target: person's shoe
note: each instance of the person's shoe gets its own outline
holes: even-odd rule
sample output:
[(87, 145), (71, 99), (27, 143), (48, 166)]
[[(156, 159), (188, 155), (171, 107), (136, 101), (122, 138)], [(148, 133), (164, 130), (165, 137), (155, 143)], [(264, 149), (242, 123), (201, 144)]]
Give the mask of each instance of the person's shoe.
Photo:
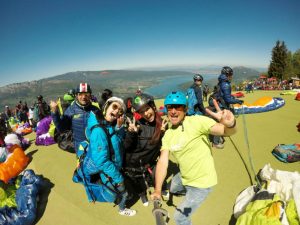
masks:
[(223, 149), (224, 148), (224, 144), (223, 143), (219, 143), (217, 144), (213, 144), (213, 148), (214, 147), (218, 149)]
[(170, 196), (169, 191), (165, 190), (163, 191), (162, 192), (162, 197), (164, 201), (168, 201)]
[(131, 209), (126, 208), (122, 210), (119, 210), (119, 214), (123, 216), (134, 216), (136, 214), (136, 210), (133, 210)]
[(146, 195), (141, 195), (140, 198), (143, 204), (143, 206), (147, 207), (149, 204), (148, 199)]

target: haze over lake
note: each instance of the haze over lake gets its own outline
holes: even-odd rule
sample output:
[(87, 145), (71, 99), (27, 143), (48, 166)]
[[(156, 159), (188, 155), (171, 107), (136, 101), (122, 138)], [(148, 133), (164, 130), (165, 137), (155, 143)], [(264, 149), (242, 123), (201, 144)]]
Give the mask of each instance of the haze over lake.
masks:
[[(159, 81), (160, 82), (158, 85), (148, 88), (145, 89), (144, 92), (154, 96), (154, 97), (159, 98), (163, 98), (169, 93), (172, 91), (175, 91), (180, 90), (180, 85), (185, 84), (183, 83), (190, 82), (192, 86), (193, 82), (193, 76), (181, 75), (183, 76), (176, 76), (165, 78)], [(204, 77), (204, 79), (203, 84), (204, 84), (208, 81), (214, 79), (216, 79), (216, 83), (218, 75), (214, 74), (206, 74), (202, 76)]]

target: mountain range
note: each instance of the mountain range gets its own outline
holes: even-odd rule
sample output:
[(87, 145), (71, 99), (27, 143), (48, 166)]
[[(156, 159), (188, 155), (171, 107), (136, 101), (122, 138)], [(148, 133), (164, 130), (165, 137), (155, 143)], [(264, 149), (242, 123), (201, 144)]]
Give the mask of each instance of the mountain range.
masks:
[[(210, 68), (177, 68), (170, 68), (170, 67), (158, 70), (148, 70), (144, 68), (144, 70), (116, 70), (94, 71), (81, 71), (71, 72), (60, 75), (38, 80), (11, 84), (4, 86), (0, 88), (0, 108), (4, 108), (5, 104), (13, 108), (20, 100), (30, 105), (36, 101), (36, 96), (42, 95), (47, 102), (52, 99), (54, 100), (61, 96), (69, 90), (75, 88), (81, 82), (86, 82), (90, 84), (94, 94), (98, 99), (105, 88), (111, 89), (116, 96), (124, 97), (132, 96), (138, 88), (144, 89), (145, 88), (157, 85), (162, 80), (172, 76), (188, 76), (192, 77), (195, 72), (205, 74), (218, 74), (217, 65)], [(234, 81), (237, 83), (249, 79), (254, 79), (258, 77), (260, 72), (254, 69), (243, 67), (234, 67)]]

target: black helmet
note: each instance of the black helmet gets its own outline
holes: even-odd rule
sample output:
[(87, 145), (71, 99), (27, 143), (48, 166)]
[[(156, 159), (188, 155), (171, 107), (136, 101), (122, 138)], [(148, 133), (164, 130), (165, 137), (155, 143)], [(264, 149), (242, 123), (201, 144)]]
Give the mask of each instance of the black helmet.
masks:
[(90, 93), (91, 95), (92, 91), (89, 84), (85, 83), (80, 83), (77, 88), (76, 91), (76, 93)]
[(203, 80), (203, 76), (199, 74), (195, 74), (193, 78), (195, 80), (193, 81), (198, 80), (204, 81)]
[(221, 71), (221, 74), (225, 74), (227, 76), (232, 76), (233, 75), (233, 71), (231, 67), (227, 66), (224, 66)]
[(37, 100), (42, 100), (43, 98), (43, 96), (42, 95), (38, 95), (37, 98)]
[(71, 89), (68, 91), (68, 95), (75, 96), (76, 91), (74, 90), (76, 89)]
[(149, 103), (152, 104), (154, 103), (154, 98), (151, 96), (147, 94), (143, 93), (134, 97), (132, 107), (133, 107), (135, 111), (139, 111), (143, 106), (147, 104), (149, 105)]

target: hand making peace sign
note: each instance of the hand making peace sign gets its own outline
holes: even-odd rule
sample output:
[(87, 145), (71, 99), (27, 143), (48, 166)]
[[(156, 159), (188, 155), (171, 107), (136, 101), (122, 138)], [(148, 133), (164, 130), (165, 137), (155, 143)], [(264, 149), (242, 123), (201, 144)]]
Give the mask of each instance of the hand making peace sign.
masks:
[(134, 116), (132, 122), (131, 120), (128, 116), (127, 118), (128, 126), (128, 131), (131, 132), (138, 132), (138, 131), (140, 127), (139, 125), (136, 125), (136, 120)]
[(229, 110), (226, 109), (222, 110), (220, 108), (216, 100), (214, 98), (213, 102), (217, 112), (214, 112), (207, 108), (206, 109), (207, 114), (214, 118), (220, 123), (227, 127), (231, 128), (235, 123), (235, 119), (233, 113)]

